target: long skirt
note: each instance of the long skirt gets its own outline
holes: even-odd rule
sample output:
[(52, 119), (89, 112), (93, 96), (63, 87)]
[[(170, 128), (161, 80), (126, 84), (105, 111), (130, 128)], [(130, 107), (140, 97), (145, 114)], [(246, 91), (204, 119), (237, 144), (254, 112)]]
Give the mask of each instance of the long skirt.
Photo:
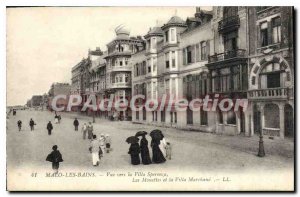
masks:
[(59, 168), (59, 162), (52, 162), (52, 169), (54, 170), (58, 170)]
[(166, 161), (166, 159), (165, 159), (163, 154), (160, 149), (158, 145), (154, 145), (152, 148), (153, 156), (152, 161), (155, 163), (162, 163)]
[(55, 118), (55, 124), (59, 123), (58, 122), (58, 118)]
[(139, 165), (140, 163), (140, 158), (138, 152), (137, 154), (133, 153), (131, 155), (131, 164), (134, 165)]
[(100, 161), (99, 157), (99, 153), (97, 152), (93, 152), (92, 155), (92, 161), (94, 166), (98, 165)]
[(88, 131), (88, 139), (92, 139), (93, 137), (93, 132), (92, 131)]

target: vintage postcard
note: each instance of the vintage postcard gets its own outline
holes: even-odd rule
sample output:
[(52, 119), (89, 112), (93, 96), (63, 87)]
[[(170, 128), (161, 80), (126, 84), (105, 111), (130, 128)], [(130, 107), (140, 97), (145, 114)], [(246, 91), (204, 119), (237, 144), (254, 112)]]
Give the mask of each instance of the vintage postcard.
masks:
[(295, 113), (294, 85), (295, 78), (294, 7), (268, 6), (251, 7), (239, 6), (220, 6), (200, 7), (6, 7), (7, 101), (6, 115), (7, 127), (6, 135), (7, 147), (7, 191), (295, 191), (294, 121)]

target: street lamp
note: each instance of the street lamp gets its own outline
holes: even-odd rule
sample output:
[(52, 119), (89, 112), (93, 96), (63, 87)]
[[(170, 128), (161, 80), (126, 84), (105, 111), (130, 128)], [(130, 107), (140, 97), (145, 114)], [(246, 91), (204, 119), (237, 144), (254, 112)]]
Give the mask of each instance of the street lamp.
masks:
[(93, 109), (93, 123), (95, 123), (95, 111)]
[(263, 135), (262, 130), (261, 128), (259, 139), (260, 137), (259, 142), (259, 147), (258, 156), (260, 157), (264, 157), (265, 155), (264, 147), (263, 140)]

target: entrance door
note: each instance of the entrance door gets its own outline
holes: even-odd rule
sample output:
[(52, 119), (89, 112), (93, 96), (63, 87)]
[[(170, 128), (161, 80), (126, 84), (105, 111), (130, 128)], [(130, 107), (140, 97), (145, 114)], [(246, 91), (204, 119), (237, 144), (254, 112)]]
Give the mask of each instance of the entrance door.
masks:
[(254, 129), (254, 133), (259, 135), (261, 131), (262, 127), (261, 129), (261, 112), (259, 110), (257, 105), (254, 105), (253, 111), (253, 115)]
[(285, 137), (294, 137), (294, 125), (293, 108), (289, 105), (285, 105), (284, 112), (285, 131)]

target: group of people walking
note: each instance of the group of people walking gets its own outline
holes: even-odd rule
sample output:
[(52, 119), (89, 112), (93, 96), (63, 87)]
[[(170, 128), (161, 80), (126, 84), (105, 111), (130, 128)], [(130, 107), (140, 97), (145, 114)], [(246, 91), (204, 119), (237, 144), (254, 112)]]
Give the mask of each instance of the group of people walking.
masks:
[[(134, 165), (139, 165), (142, 159), (142, 164), (147, 165), (151, 164), (152, 163), (164, 163), (167, 157), (167, 159), (171, 160), (171, 146), (170, 142), (166, 142), (164, 135), (158, 129), (154, 131), (158, 133), (154, 135), (151, 135), (153, 131), (152, 131), (150, 135), (152, 139), (151, 142), (150, 146), (152, 149), (152, 161), (150, 157), (150, 152), (148, 146), (148, 141), (146, 138), (147, 132), (143, 131), (137, 132), (136, 136), (128, 137), (126, 141), (131, 144), (129, 150), (128, 154), (130, 154), (131, 158), (131, 164)], [(140, 144), (139, 142), (139, 138), (137, 137), (141, 137)]]
[[(92, 158), (92, 162), (93, 166), (98, 166), (100, 163), (100, 161), (103, 156), (105, 152), (108, 153), (111, 151), (111, 140), (110, 135), (106, 134), (107, 135), (102, 134), (101, 133), (99, 138), (94, 134), (94, 130), (93, 126), (91, 122), (87, 123), (84, 123), (82, 127), (83, 137), (84, 141), (86, 138), (91, 141), (90, 142), (89, 150), (91, 154)], [(74, 130), (77, 131), (80, 124), (77, 118), (75, 118), (74, 122), (73, 120)]]
[[(32, 117), (29, 122), (30, 130), (33, 131), (34, 130), (34, 126), (37, 124), (33, 121)], [(17, 123), (18, 130), (21, 131), (22, 127), (22, 121), (20, 120), (18, 120)]]
[(106, 135), (102, 134), (101, 133), (99, 140), (96, 135), (93, 135), (93, 139), (91, 141), (90, 145), (89, 150), (92, 156), (92, 162), (93, 166), (98, 166), (100, 163), (101, 158), (104, 156), (104, 153), (109, 153), (111, 150), (111, 139), (109, 135), (107, 133)]
[[(84, 141), (86, 138), (86, 137), (90, 140), (94, 139), (93, 138), (93, 126), (91, 122), (87, 123), (89, 124), (84, 123), (82, 127), (83, 137)], [(79, 122), (77, 118), (76, 117), (74, 121), (73, 120), (73, 124), (76, 132), (77, 130), (78, 132)]]

